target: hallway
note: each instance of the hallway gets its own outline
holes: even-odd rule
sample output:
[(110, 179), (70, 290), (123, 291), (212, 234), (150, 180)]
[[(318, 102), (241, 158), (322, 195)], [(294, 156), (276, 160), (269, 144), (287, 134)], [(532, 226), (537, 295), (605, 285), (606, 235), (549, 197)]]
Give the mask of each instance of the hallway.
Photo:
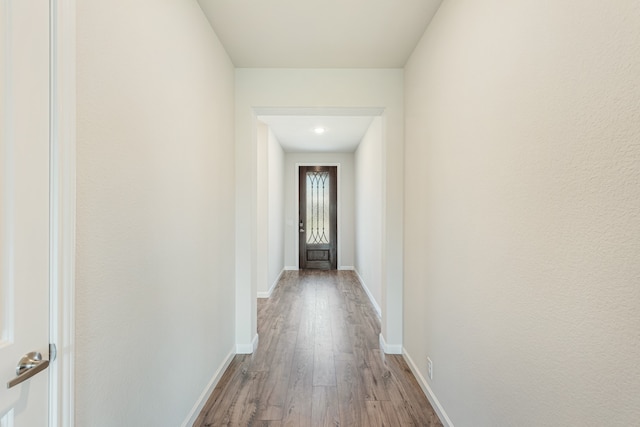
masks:
[[(399, 8), (397, 2), (164, 0), (52, 1), (45, 24), (48, 28), (49, 98), (43, 105), (49, 130), (49, 212), (41, 227), (50, 229), (48, 283), (61, 289), (50, 293), (49, 312), (60, 312), (38, 343), (25, 345), (4, 367), (8, 379), (22, 354), (56, 344), (58, 351), (50, 379), (62, 381), (58, 426), (126, 426), (189, 427), (198, 423), (311, 424), (367, 425), (373, 419), (428, 425), (434, 414), (417, 412), (429, 401), (446, 427), (541, 426), (636, 426), (640, 417), (640, 81), (640, 0), (563, 0), (556, 2), (533, 1), (411, 0)], [(340, 164), (338, 198), (338, 273), (298, 273), (300, 237), (296, 164)], [(280, 137), (259, 118), (303, 115), (309, 118), (376, 117), (378, 130), (354, 152), (284, 151)], [(22, 136), (4, 124), (16, 123), (12, 105), (30, 105), (13, 82), (24, 75), (12, 71), (0, 79), (2, 135), (12, 156), (26, 151)], [(12, 285), (12, 224), (29, 218), (1, 212), (4, 242), (0, 264), (7, 286)], [(31, 200), (32, 192), (7, 191), (23, 168), (4, 168), (0, 198)], [(0, 47), (6, 60), (30, 59), (20, 37)], [(19, 9), (44, 2), (9, 1), (0, 6), (3, 22), (13, 21)], [(328, 126), (320, 136), (311, 122), (301, 140), (322, 144), (334, 130)], [(360, 277), (384, 314), (379, 321), (354, 277)], [(37, 24), (28, 19), (0, 27), (6, 33)], [(283, 269), (288, 271), (269, 301), (257, 299), (268, 295)], [(11, 298), (1, 298), (9, 327)], [(381, 356), (378, 331), (385, 350), (404, 356)]]
[(258, 331), (260, 340), (257, 351), (251, 355), (237, 355), (221, 379), (194, 425), (198, 427), (227, 425), (250, 426), (442, 426), (401, 355), (384, 355), (379, 349), (380, 322), (355, 274), (350, 271), (285, 271), (270, 299), (258, 299)]

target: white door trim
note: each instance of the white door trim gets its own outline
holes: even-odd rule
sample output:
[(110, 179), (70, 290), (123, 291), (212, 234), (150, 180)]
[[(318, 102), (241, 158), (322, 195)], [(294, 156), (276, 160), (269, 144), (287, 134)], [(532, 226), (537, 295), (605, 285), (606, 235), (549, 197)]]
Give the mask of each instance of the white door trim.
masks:
[(75, 212), (76, 194), (75, 190), (76, 170), (76, 93), (75, 56), (76, 0), (50, 0), (50, 174), (50, 213), (51, 227), (50, 252), (51, 256), (50, 279), (50, 340), (57, 345), (57, 357), (50, 369), (49, 427), (74, 427), (74, 343), (75, 307), (74, 303), (75, 285)]

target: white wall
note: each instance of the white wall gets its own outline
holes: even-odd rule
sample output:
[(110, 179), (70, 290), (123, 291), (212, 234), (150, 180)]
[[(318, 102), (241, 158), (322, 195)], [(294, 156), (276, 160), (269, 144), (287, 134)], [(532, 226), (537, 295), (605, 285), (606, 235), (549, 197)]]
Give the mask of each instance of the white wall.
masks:
[(338, 255), (338, 269), (352, 269), (354, 260), (354, 212), (355, 208), (354, 201), (354, 153), (285, 153), (285, 216), (286, 220), (285, 235), (285, 261), (287, 268), (299, 268), (299, 239), (298, 216), (299, 212), (298, 203), (298, 164), (339, 165), (338, 172)]
[(445, 0), (405, 69), (406, 164), (405, 247), (405, 349), (424, 377), (427, 355), (434, 361), (433, 379), (428, 384), (455, 426), (636, 426), (640, 417), (640, 90), (640, 8), (637, 1), (562, 0), (557, 2)]
[(269, 151), (269, 136), (270, 130), (268, 126), (258, 120), (256, 129), (257, 135), (256, 154), (257, 158), (256, 167), (256, 187), (257, 191), (256, 196), (256, 240), (257, 249), (256, 266), (256, 271), (257, 291), (259, 296), (264, 296), (268, 293), (269, 287), (269, 267), (270, 263), (269, 256), (269, 213), (270, 209), (269, 202), (269, 171), (268, 167)]
[(382, 274), (382, 245), (383, 225), (382, 221), (384, 189), (384, 173), (382, 159), (383, 139), (382, 117), (376, 117), (372, 122), (367, 132), (358, 147), (354, 155), (355, 173), (355, 268), (368, 293), (373, 299), (378, 310), (382, 301), (382, 288), (381, 284)]
[(234, 348), (234, 131), (233, 127), (234, 69), (196, 2), (176, 0), (77, 1), (77, 145), (76, 396), (76, 426), (152, 425), (173, 427), (183, 423), (211, 379)]
[(268, 170), (268, 242), (269, 246), (268, 253), (269, 266), (268, 271), (268, 283), (270, 287), (268, 291), (273, 289), (285, 266), (284, 259), (285, 211), (285, 200), (284, 196), (285, 178), (285, 155), (279, 142), (271, 130), (269, 130), (268, 139), (268, 160), (267, 164)]
[(256, 107), (294, 108), (337, 107), (345, 109), (360, 108), (384, 108), (384, 129), (385, 199), (386, 211), (382, 214), (386, 233), (383, 237), (382, 322), (382, 332), (388, 343), (400, 348), (402, 341), (402, 293), (403, 163), (403, 71), (399, 69), (236, 69), (236, 210), (237, 214), (236, 233), (237, 278), (236, 299), (237, 342), (249, 349), (256, 333), (256, 191)]

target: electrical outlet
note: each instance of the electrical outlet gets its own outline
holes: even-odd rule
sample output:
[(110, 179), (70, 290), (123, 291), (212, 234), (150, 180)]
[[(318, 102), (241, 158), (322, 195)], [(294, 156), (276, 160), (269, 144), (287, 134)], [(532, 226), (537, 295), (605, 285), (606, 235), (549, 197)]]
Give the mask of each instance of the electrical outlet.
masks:
[(427, 371), (429, 379), (433, 379), (433, 364), (432, 360), (428, 357), (427, 358)]

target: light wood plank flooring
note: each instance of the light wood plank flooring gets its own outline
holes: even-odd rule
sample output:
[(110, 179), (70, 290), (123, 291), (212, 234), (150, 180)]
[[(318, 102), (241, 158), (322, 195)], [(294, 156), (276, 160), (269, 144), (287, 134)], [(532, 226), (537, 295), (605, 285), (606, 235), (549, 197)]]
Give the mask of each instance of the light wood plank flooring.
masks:
[(417, 426), (442, 426), (401, 355), (384, 355), (379, 348), (380, 321), (353, 271), (286, 271), (270, 298), (258, 300), (258, 323), (259, 347), (253, 355), (236, 355), (195, 422), (194, 427), (213, 426)]

